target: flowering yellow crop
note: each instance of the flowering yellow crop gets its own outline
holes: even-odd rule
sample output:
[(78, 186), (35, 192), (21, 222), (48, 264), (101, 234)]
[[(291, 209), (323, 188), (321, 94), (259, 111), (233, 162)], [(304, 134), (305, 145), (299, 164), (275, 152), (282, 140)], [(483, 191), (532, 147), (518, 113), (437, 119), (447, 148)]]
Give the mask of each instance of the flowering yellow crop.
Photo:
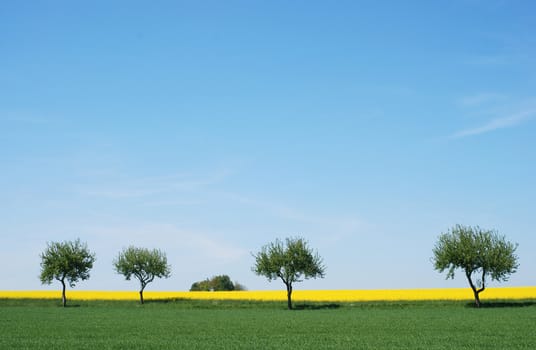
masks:
[[(371, 301), (406, 301), (429, 300), (472, 300), (473, 296), (472, 291), (468, 288), (451, 288), (447, 289), (417, 289), (395, 290), (297, 290), (293, 292), (293, 301), (346, 302)], [(189, 292), (185, 291), (173, 292), (155, 291), (157, 292), (145, 291), (144, 296), (145, 300), (180, 299), (205, 300), (247, 300), (270, 301), (286, 301), (286, 291), (280, 290), (278, 291), (243, 291), (221, 292)], [(73, 291), (67, 291), (67, 298), (74, 300), (139, 300), (139, 294), (135, 291)], [(536, 287), (509, 287), (505, 288), (487, 288), (481, 295), (482, 299), (536, 299)], [(61, 291), (0, 291), (0, 299), (61, 299)]]

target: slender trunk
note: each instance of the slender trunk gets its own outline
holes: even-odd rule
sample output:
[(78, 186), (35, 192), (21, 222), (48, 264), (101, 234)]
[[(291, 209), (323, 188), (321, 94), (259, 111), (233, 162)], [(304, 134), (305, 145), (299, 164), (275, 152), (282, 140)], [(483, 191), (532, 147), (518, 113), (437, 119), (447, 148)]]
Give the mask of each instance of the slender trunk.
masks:
[(481, 304), (479, 296), (480, 291), (478, 290), (473, 289), (473, 291), (475, 299), (475, 306), (476, 308), (480, 308)]
[(63, 280), (61, 280), (62, 286), (62, 303), (63, 307), (66, 307), (66, 288), (65, 281)]
[(286, 283), (287, 293), (287, 305), (289, 310), (292, 310), (293, 306), (292, 308), (291, 294), (292, 296), (292, 287), (291, 283)]
[(480, 308), (481, 304), (479, 296), (479, 293), (483, 291), (485, 289), (484, 280), (482, 282), (482, 288), (478, 289), (476, 287), (473, 282), (471, 278), (471, 274), (468, 272), (466, 272), (466, 276), (467, 278), (474, 295), (475, 301), (475, 306), (476, 308)]
[(141, 287), (141, 288), (139, 292), (140, 296), (140, 302), (143, 306), (144, 302), (143, 293), (145, 286), (142, 282)]

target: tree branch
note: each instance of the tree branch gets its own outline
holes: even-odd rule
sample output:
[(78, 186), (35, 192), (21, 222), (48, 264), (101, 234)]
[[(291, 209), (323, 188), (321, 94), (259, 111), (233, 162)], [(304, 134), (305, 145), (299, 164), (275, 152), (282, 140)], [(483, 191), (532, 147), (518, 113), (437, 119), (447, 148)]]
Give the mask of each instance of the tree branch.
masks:
[(476, 291), (479, 293), (485, 290), (485, 281), (486, 271), (483, 267), (482, 272), (482, 287)]

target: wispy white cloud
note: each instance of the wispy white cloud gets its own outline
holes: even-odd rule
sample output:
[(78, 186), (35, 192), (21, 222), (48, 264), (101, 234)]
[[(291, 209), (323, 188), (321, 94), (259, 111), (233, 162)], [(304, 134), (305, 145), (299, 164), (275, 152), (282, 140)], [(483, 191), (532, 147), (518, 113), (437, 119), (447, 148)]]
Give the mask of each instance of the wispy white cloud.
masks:
[(530, 109), (514, 114), (503, 117), (493, 119), (485, 124), (477, 127), (464, 129), (457, 132), (450, 136), (453, 138), (461, 138), (465, 137), (474, 136), (487, 133), (506, 128), (511, 128), (520, 125), (529, 121), (536, 117), (536, 109)]
[(488, 92), (483, 93), (479, 93), (474, 95), (466, 96), (460, 99), (458, 104), (464, 107), (477, 107), (488, 104), (497, 102), (502, 101), (508, 97), (500, 93)]
[(204, 176), (178, 175), (162, 176), (134, 179), (120, 180), (110, 183), (109, 180), (106, 184), (92, 185), (83, 185), (77, 186), (77, 191), (83, 195), (113, 199), (122, 199), (152, 196), (156, 195), (176, 192), (193, 191), (215, 184), (223, 180), (229, 173), (228, 171), (220, 171), (213, 174)]
[(230, 199), (245, 205), (252, 206), (267, 212), (280, 218), (286, 220), (294, 221), (325, 230), (329, 230), (333, 237), (341, 235), (350, 234), (365, 230), (368, 226), (368, 223), (354, 217), (345, 217), (339, 216), (335, 217), (327, 215), (316, 215), (278, 203), (250, 198), (242, 195), (230, 193), (226, 193), (225, 196)]
[(224, 262), (237, 260), (249, 254), (247, 250), (240, 247), (227, 240), (226, 241), (216, 238), (222, 235), (215, 232), (208, 232), (197, 230), (192, 230), (180, 228), (174, 225), (166, 224), (144, 223), (136, 225), (85, 228), (84, 236), (91, 237), (96, 244), (105, 245), (116, 249), (130, 245), (159, 248), (165, 251), (180, 249), (189, 252), (193, 253), (201, 259)]

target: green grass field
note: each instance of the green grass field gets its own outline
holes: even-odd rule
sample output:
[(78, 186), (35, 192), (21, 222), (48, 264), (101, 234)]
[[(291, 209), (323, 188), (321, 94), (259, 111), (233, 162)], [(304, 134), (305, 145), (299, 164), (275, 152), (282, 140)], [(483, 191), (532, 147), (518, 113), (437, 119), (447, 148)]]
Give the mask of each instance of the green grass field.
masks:
[(462, 302), (363, 303), (349, 304), (296, 304), (297, 310), (287, 311), (284, 304), (267, 302), (190, 301), (151, 302), (141, 306), (133, 302), (71, 301), (71, 307), (61, 308), (58, 301), (30, 300), (0, 300), (0, 349), (256, 349), (479, 349), (536, 349), (536, 302), (526, 301), (487, 304), (484, 308), (477, 310)]

